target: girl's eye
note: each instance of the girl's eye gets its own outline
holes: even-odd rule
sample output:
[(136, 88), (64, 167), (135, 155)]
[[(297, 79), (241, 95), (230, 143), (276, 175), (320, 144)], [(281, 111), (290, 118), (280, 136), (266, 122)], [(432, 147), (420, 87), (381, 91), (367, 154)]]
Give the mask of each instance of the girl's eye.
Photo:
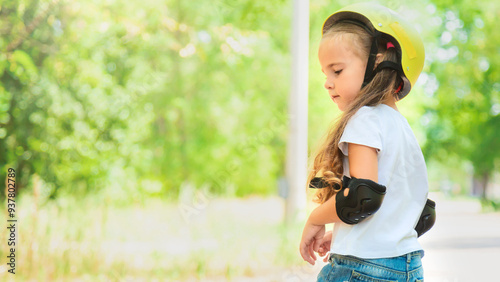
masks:
[(339, 74), (342, 72), (342, 69), (334, 72), (334, 73), (338, 75)]

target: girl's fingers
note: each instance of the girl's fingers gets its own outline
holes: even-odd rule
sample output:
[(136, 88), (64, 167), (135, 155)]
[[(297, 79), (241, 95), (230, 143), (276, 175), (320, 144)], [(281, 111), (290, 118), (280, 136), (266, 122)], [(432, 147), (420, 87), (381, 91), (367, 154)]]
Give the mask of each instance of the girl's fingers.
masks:
[(313, 249), (314, 251), (318, 251), (322, 243), (322, 239), (320, 240), (315, 240), (313, 246), (314, 244)]
[(317, 258), (316, 256), (313, 248), (314, 242), (312, 242), (309, 246), (309, 252), (310, 256), (313, 260), (313, 263), (312, 264), (314, 265)]
[(324, 262), (328, 262), (328, 256), (325, 256), (323, 259)]
[(300, 248), (300, 253), (303, 259), (309, 263), (313, 265), (314, 265), (314, 261), (312, 259), (309, 254), (308, 246), (304, 243), (301, 243)]
[(329, 251), (330, 249), (330, 247), (331, 241), (325, 241), (325, 243), (324, 241), (320, 247), (320, 249), (323, 249), (325, 251)]

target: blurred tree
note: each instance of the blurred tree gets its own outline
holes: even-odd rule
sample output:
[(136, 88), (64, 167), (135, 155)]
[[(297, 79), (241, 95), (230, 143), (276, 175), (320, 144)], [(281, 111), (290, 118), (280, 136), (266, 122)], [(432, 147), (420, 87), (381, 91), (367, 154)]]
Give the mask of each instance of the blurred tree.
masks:
[(42, 129), (36, 126), (36, 121), (44, 116), (43, 112), (39, 111), (44, 102), (38, 95), (30, 90), (41, 79), (39, 65), (53, 51), (52, 46), (54, 39), (51, 26), (46, 23), (49, 10), (57, 11), (58, 1), (54, 1), (42, 3), (38, 1), (3, 1), (0, 11), (0, 68), (0, 161), (1, 167), (0, 178), (4, 180), (8, 167), (14, 167), (17, 171), (17, 189), (22, 190), (29, 181), (29, 177), (32, 172), (43, 167), (44, 159), (31, 149), (30, 139), (41, 134)]
[(435, 27), (435, 41), (426, 47), (430, 63), (429, 74), (425, 79), (430, 97), (424, 118), (427, 128), (427, 140), (425, 148), (426, 155), (436, 159), (448, 166), (453, 162), (467, 161), (473, 165), (473, 192), (485, 198), (487, 194), (486, 188), (495, 168), (495, 164), (500, 158), (500, 83), (500, 34), (496, 32), (497, 20), (500, 16), (500, 11), (495, 1), (484, 1), (480, 2), (433, 0), (434, 6), (429, 7), (431, 17), (428, 22)]
[(122, 1), (90, 1), (77, 2), (8, 1), (2, 4), (0, 17), (2, 29), (0, 68), (0, 161), (3, 177), (8, 166), (18, 168), (19, 184), (27, 185), (34, 172), (41, 176), (43, 194), (54, 197), (61, 193), (85, 193), (103, 188), (111, 197), (133, 199), (143, 195), (166, 195), (176, 197), (183, 183), (190, 182), (199, 187), (207, 183), (214, 192), (241, 195), (251, 193), (275, 193), (276, 178), (283, 173), (286, 133), (286, 106), (290, 75), (288, 48), (291, 8), (286, 0), (258, 2), (248, 0), (189, 3), (175, 0), (161, 2), (155, 0), (120, 2)]
[[(103, 190), (109, 197), (135, 199), (142, 195), (166, 195), (176, 198), (184, 185), (211, 186), (212, 192), (240, 195), (252, 193), (275, 193), (276, 179), (284, 173), (284, 164), (290, 70), (289, 43), (292, 11), (291, 2), (282, 0), (262, 1), (199, 1), (192, 3), (177, 0), (105, 1), (3, 1), (0, 11), (0, 159), (2, 179), (8, 167), (17, 167), (20, 187), (27, 185), (35, 172), (40, 176), (43, 195), (56, 197), (58, 193), (71, 193)], [(388, 0), (380, 2), (398, 11), (405, 10), (409, 17), (415, 17), (415, 6), (425, 20), (418, 25), (428, 31), (425, 36), (428, 59), (426, 70), (415, 90), (428, 94), (428, 101), (413, 104), (416, 94), (401, 103), (412, 103), (411, 119), (426, 130), (425, 155), (448, 164), (452, 160), (472, 162), (478, 186), (485, 187), (498, 159), (498, 131), (500, 111), (498, 57), (499, 35), (494, 32), (494, 19), (499, 16), (494, 2), (469, 3), (464, 1), (407, 2), (403, 3)], [(326, 102), (316, 55), (321, 23), (329, 14), (350, 1), (326, 1), (311, 2), (311, 24), (310, 143), (313, 147), (337, 112)], [(419, 115), (422, 104), (426, 106), (423, 116)]]

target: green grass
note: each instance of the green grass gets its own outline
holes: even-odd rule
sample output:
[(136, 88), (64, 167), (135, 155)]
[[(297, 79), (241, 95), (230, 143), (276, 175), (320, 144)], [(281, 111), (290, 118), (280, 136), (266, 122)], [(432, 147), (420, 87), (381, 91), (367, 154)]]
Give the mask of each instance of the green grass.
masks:
[[(96, 197), (78, 198), (65, 197), (39, 206), (32, 197), (26, 195), (17, 203), (19, 232), (15, 281), (66, 281), (70, 280), (87, 281), (116, 281), (121, 280), (152, 281), (235, 280), (239, 277), (254, 277), (274, 271), (304, 264), (298, 252), (302, 222), (287, 228), (282, 224), (283, 212), (283, 200), (276, 198), (219, 199), (211, 198), (205, 201), (182, 201), (175, 203), (152, 199), (126, 207), (115, 206)], [(7, 271), (2, 265), (0, 279), (14, 279)], [(2, 243), (0, 257), (7, 257), (7, 244)], [(4, 231), (0, 233), (0, 242), (6, 242), (8, 234)], [(6, 222), (6, 214), (2, 213), (0, 220)]]
[(481, 198), (481, 202), (482, 210), (485, 212), (496, 212), (500, 211), (500, 200), (482, 199)]

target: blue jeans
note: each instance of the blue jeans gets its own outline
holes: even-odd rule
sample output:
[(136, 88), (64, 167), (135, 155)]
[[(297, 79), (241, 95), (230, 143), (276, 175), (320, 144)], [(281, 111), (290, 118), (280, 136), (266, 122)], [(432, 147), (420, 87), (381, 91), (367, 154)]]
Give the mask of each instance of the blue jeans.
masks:
[(363, 259), (351, 256), (344, 256), (335, 254), (331, 254), (329, 258), (330, 263), (324, 266), (317, 278), (318, 282), (328, 281), (337, 282), (351, 281), (378, 282), (398, 282), (402, 281), (407, 282), (418, 282), (424, 279), (421, 259), (423, 255), (423, 251), (416, 251), (399, 257), (375, 259)]

